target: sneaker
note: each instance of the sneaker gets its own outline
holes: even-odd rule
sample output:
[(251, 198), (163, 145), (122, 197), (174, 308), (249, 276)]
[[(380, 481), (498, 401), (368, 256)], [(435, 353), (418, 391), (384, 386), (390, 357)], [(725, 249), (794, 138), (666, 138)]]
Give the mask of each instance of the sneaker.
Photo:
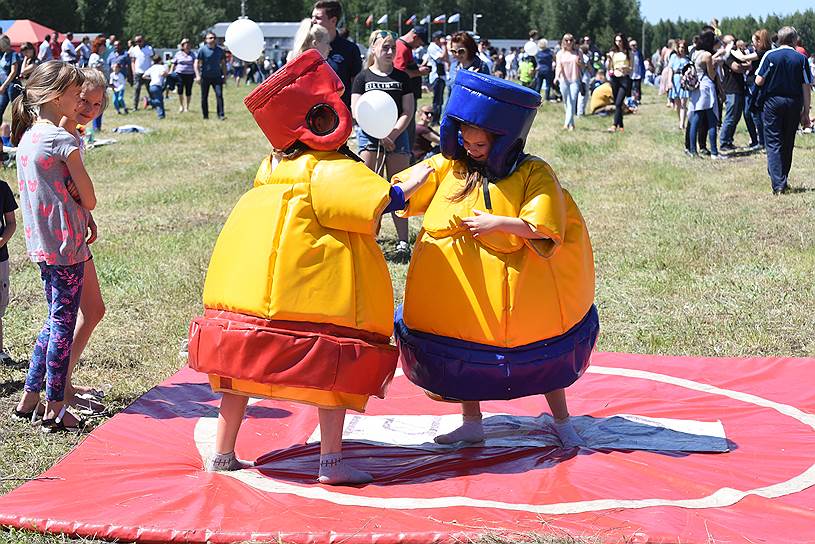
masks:
[(746, 149), (750, 152), (755, 152), (760, 150), (764, 147), (758, 143), (751, 143)]
[(394, 254), (394, 261), (400, 263), (406, 264), (410, 261), (411, 253), (411, 249), (409, 245), (406, 241), (397, 241), (396, 248)]
[(719, 150), (722, 153), (731, 153), (736, 151), (736, 147), (734, 145), (730, 144), (724, 144), (720, 145)]
[(711, 154), (710, 157), (711, 160), (727, 160), (728, 158), (727, 156), (720, 154)]
[(710, 152), (708, 149), (704, 148), (703, 148), (699, 150), (699, 154), (705, 156), (710, 156)]

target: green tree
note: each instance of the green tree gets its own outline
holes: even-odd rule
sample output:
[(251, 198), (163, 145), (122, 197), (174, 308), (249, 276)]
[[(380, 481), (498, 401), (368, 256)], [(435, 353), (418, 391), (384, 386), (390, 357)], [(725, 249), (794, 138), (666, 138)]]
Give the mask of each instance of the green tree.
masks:
[(128, 0), (125, 27), (126, 36), (132, 36), (138, 34), (145, 35), (152, 45), (160, 47), (175, 47), (183, 37), (188, 37), (194, 40), (207, 28), (218, 22), (225, 20), (225, 14), (223, 8), (216, 8), (207, 4), (205, 0)]
[(119, 34), (124, 30), (125, 15), (127, 3), (126, 0), (77, 0), (76, 5), (76, 12), (81, 23), (79, 29), (84, 32), (98, 32), (105, 35), (114, 34)]
[(81, 22), (77, 9), (76, 0), (44, 1), (39, 2), (35, 1), (0, 0), (0, 11), (5, 19), (30, 19), (63, 33), (67, 31), (79, 31)]

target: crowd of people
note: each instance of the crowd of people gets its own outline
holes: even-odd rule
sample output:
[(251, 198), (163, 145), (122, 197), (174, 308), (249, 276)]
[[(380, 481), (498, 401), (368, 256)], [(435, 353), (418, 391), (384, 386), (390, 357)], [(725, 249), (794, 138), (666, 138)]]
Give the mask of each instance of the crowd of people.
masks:
[[(747, 151), (765, 150), (774, 194), (786, 193), (795, 137), (798, 127), (811, 130), (809, 111), (815, 57), (808, 57), (794, 28), (784, 27), (772, 36), (765, 28), (754, 32), (749, 45), (713, 26), (703, 28), (690, 44), (676, 39), (646, 59), (635, 41), (618, 32), (608, 53), (602, 53), (586, 35), (579, 42), (567, 32), (553, 53), (548, 41), (531, 32), (528, 46), (499, 52), (467, 32), (428, 35), (425, 27), (413, 27), (401, 36), (387, 30), (374, 30), (367, 40), (367, 57), (337, 29), (343, 11), (337, 0), (319, 0), (296, 36), (290, 63), (307, 55), (330, 67), (345, 86), (339, 99), (355, 117), (358, 103), (368, 91), (384, 91), (396, 103), (397, 120), (388, 134), (377, 138), (358, 127), (355, 138), (365, 167), (382, 177), (408, 180), (412, 191), (434, 175), (430, 169), (409, 177), (399, 173), (460, 141), (443, 137), (457, 117), (445, 116), (452, 104), (461, 109), (459, 116), (471, 115), (464, 98), (456, 96), (450, 81), (468, 81), (476, 98), (478, 89), (513, 93), (530, 122), (541, 100), (538, 92), (565, 105), (564, 130), (575, 130), (576, 118), (589, 112), (614, 113), (612, 132), (624, 131), (623, 112), (637, 107), (643, 84), (656, 86), (667, 95), (667, 105), (677, 110), (679, 128), (685, 132), (687, 154), (694, 157), (704, 153), (707, 136), (711, 159), (736, 151), (734, 134), (742, 116), (750, 139)], [(224, 119), (223, 88), (231, 61), (211, 31), (195, 52), (189, 39), (182, 39), (176, 53), (165, 63), (140, 34), (127, 45), (114, 36), (84, 39), (75, 47), (70, 32), (62, 42), (48, 35), (38, 48), (27, 42), (15, 53), (6, 34), (0, 37), (0, 116), (11, 103), (13, 121), (7, 144), (16, 146), (20, 193), (29, 257), (39, 265), (50, 312), (34, 346), (25, 389), (13, 415), (22, 419), (41, 419), (44, 431), (78, 431), (82, 419), (66, 411), (68, 405), (98, 411), (102, 394), (93, 388), (76, 386), (70, 381), (75, 364), (105, 311), (90, 247), (97, 235), (92, 213), (96, 200), (91, 179), (84, 167), (84, 145), (77, 127), (101, 122), (109, 88), (113, 90), (113, 105), (118, 114), (128, 114), (126, 88), (133, 88), (132, 110), (150, 104), (160, 119), (166, 115), (164, 99), (170, 81), (179, 95), (179, 113), (188, 112), (194, 82), (200, 82), (202, 116), (208, 117), (208, 91), (214, 90), (218, 119)], [(466, 191), (449, 196), (457, 203), (481, 184), (488, 202), (489, 149), (497, 149), (497, 134), (484, 127), (474, 130), (459, 125), (470, 164)], [(2, 343), (2, 315), (8, 302), (8, 240), (16, 231), (14, 194), (0, 182), (0, 286), (0, 362), (10, 361)], [(388, 208), (397, 229), (396, 260), (412, 259), (404, 203)], [(480, 213), (464, 220), (464, 228), (479, 234), (498, 228)], [(317, 135), (337, 129), (338, 119), (319, 120), (318, 112), (306, 119)], [(298, 150), (275, 148), (268, 166), (269, 173), (277, 162), (291, 158)], [(537, 240), (542, 237), (513, 223), (504, 232)], [(425, 88), (434, 94), (431, 103), (416, 109)], [(477, 404), (464, 411), (465, 418), (477, 415)], [(460, 436), (480, 436), (471, 427)], [(47, 403), (40, 403), (40, 391), (45, 387)], [(497, 109), (491, 122), (502, 123)], [(60, 213), (37, 213), (42, 209), (56, 209)], [(523, 85), (504, 83), (501, 79), (516, 80)], [(550, 399), (554, 411), (560, 400)]]
[[(52, 60), (59, 60), (68, 64), (97, 71), (104, 77), (111, 94), (114, 108), (118, 115), (142, 108), (153, 108), (160, 119), (166, 116), (165, 101), (170, 92), (177, 91), (179, 113), (188, 113), (194, 84), (199, 82), (201, 90), (201, 109), (204, 119), (209, 117), (209, 91), (214, 91), (218, 119), (224, 119), (223, 88), (231, 69), (231, 56), (217, 42), (215, 35), (210, 32), (205, 35), (203, 42), (194, 50), (190, 38), (182, 38), (174, 55), (166, 59), (156, 53), (143, 35), (137, 35), (126, 41), (120, 40), (116, 35), (98, 36), (92, 40), (86, 36), (75, 46), (72, 33), (65, 34), (64, 40), (59, 41), (59, 34), (47, 34), (38, 47), (28, 41), (20, 45), (19, 53), (13, 50), (8, 36), (0, 34), (0, 122), (4, 121), (7, 107), (21, 91), (31, 73), (37, 65)], [(93, 129), (99, 131), (102, 127), (102, 115), (93, 120)], [(129, 107), (126, 96), (128, 88), (133, 90)], [(4, 144), (8, 146), (8, 128), (4, 128)]]
[[(787, 178), (791, 165), (796, 131), (812, 132), (813, 120), (810, 116), (810, 104), (815, 68), (815, 54), (811, 55), (806, 51), (796, 30), (791, 27), (783, 27), (773, 34), (767, 29), (756, 29), (748, 42), (730, 34), (722, 34), (715, 19), (689, 42), (681, 39), (671, 40), (651, 57), (651, 61), (659, 75), (654, 79), (663, 94), (667, 94), (667, 105), (677, 112), (679, 129), (685, 132), (685, 152), (691, 157), (706, 155), (713, 159), (723, 159), (734, 153), (766, 152), (774, 195), (789, 191)], [(734, 137), (742, 118), (749, 138), (749, 143), (741, 149), (736, 147)]]

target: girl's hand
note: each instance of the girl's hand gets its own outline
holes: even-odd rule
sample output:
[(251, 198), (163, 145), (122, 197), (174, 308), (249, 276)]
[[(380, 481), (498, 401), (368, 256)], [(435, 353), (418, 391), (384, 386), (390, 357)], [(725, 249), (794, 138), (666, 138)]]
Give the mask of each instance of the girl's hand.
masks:
[(502, 224), (503, 217), (485, 212), (476, 209), (472, 211), (475, 215), (471, 217), (463, 218), (462, 222), (474, 237), (479, 237), (480, 235), (487, 234), (493, 231), (499, 230)]
[(94, 220), (92, 214), (88, 224), (88, 236), (85, 242), (89, 245), (96, 241), (98, 237), (98, 229), (97, 225)]
[(430, 174), (434, 172), (434, 168), (427, 163), (423, 162), (414, 166), (411, 172), (411, 175), (408, 182), (414, 183), (418, 186), (424, 184), (427, 180)]
[(392, 152), (395, 148), (395, 144), (393, 140), (389, 137), (387, 136), (380, 140), (381, 143), (386, 152)]

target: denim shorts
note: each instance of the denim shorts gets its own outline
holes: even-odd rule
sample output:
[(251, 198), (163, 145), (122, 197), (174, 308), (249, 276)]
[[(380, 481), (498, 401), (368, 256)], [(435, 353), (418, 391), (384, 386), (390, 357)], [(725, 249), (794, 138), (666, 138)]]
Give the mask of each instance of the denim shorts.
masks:
[[(357, 139), (360, 152), (365, 151), (369, 151), (376, 152), (379, 140), (365, 133), (361, 128), (357, 128)], [(395, 145), (395, 149), (389, 153), (410, 155), (412, 152), (407, 130), (405, 130), (396, 138)]]

